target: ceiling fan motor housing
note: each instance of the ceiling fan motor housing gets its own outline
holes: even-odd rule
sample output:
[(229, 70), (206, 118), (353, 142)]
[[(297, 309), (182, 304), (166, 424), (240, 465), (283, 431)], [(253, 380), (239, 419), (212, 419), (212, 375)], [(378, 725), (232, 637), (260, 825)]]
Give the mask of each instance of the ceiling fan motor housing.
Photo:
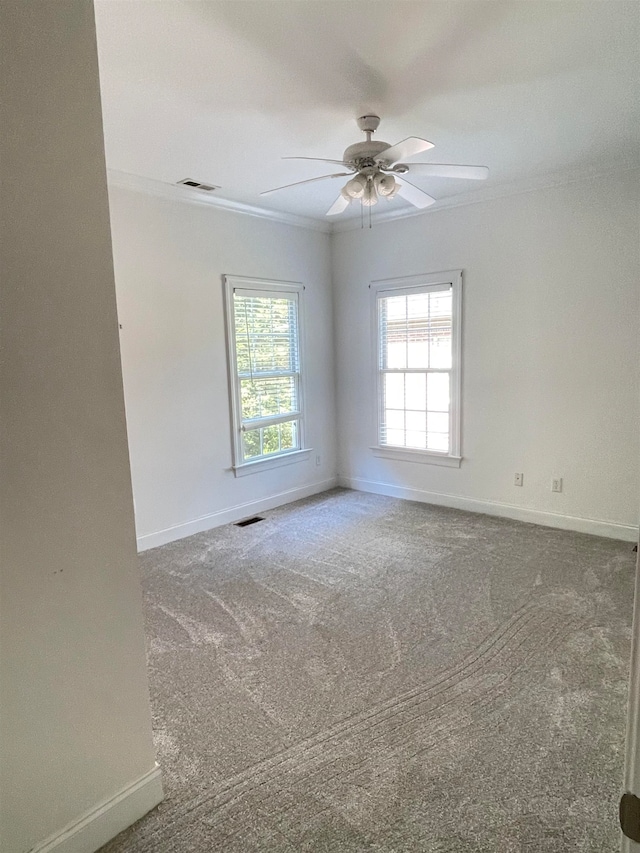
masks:
[[(382, 141), (362, 141), (349, 146), (344, 152), (343, 159), (345, 163), (351, 163), (358, 167), (363, 166), (373, 166), (375, 157), (379, 156), (385, 150), (391, 147), (390, 144)], [(370, 163), (361, 161), (371, 161)]]

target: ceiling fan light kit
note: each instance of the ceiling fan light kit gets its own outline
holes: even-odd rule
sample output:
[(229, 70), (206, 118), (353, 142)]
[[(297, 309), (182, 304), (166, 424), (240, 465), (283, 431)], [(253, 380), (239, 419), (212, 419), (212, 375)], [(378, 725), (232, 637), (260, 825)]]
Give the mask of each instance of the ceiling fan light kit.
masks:
[(402, 161), (434, 147), (433, 143), (417, 137), (410, 137), (392, 146), (385, 142), (371, 140), (372, 135), (379, 127), (380, 119), (377, 115), (365, 115), (357, 119), (358, 128), (366, 134), (367, 140), (350, 145), (344, 152), (342, 160), (328, 160), (320, 158), (290, 157), (285, 159), (315, 160), (340, 165), (349, 171), (314, 178), (266, 191), (262, 195), (302, 184), (354, 174), (342, 188), (340, 194), (326, 215), (333, 216), (342, 213), (353, 200), (359, 200), (362, 207), (373, 207), (381, 197), (391, 201), (398, 194), (411, 204), (420, 209), (435, 203), (436, 199), (399, 176), (409, 173), (433, 177), (481, 180), (488, 178), (488, 167), (449, 164), (415, 163), (408, 164)]

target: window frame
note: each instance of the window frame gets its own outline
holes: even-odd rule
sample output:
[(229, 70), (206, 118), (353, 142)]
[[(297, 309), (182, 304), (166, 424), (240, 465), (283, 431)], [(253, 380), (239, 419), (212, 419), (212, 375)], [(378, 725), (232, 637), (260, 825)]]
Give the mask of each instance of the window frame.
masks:
[[(312, 449), (305, 446), (305, 374), (303, 304), (302, 295), (305, 289), (303, 283), (227, 275), (223, 275), (226, 329), (226, 343), (229, 384), (232, 448), (232, 469), (236, 477), (294, 463), (309, 458)], [(257, 295), (290, 298), (293, 293), (296, 297), (297, 309), (298, 364), (298, 407), (295, 419), (298, 423), (298, 447), (248, 460), (243, 459), (241, 391), (237, 362), (235, 326), (235, 306), (234, 295), (237, 290), (252, 292)], [(274, 422), (283, 422), (283, 416), (273, 416)]]
[[(462, 269), (396, 278), (372, 281), (370, 285), (373, 347), (372, 365), (374, 378), (374, 411), (373, 415), (375, 443), (370, 448), (374, 456), (390, 459), (452, 467), (460, 467), (462, 459), (461, 450), (461, 385), (462, 359)], [(382, 384), (384, 373), (381, 368), (379, 313), (379, 299), (387, 297), (439, 291), (447, 289), (452, 292), (452, 362), (450, 371), (449, 452), (404, 447), (382, 444), (380, 440), (382, 422), (383, 394)]]

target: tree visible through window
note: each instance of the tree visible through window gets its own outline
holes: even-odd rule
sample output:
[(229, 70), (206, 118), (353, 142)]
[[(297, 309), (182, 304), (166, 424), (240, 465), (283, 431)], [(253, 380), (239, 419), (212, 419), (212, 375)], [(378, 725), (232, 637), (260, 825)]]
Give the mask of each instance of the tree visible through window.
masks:
[(232, 294), (233, 370), (235, 382), (236, 465), (291, 452), (301, 447), (300, 425), (301, 417), (299, 323), (299, 289), (279, 290), (275, 281), (270, 288), (263, 283), (258, 290), (234, 286)]

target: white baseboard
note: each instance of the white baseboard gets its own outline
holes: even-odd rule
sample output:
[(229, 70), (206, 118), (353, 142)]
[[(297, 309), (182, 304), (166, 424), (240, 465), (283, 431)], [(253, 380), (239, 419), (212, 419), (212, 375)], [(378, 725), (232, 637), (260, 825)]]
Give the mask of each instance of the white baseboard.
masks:
[(454, 495), (417, 489), (351, 477), (339, 477), (339, 485), (348, 488), (442, 506), (469, 511), (504, 517), (545, 526), (585, 533), (632, 542), (638, 542), (639, 527), (610, 521), (570, 516), (491, 501), (480, 500)]
[(96, 851), (122, 831), (142, 817), (161, 802), (164, 796), (162, 786), (160, 769), (157, 764), (153, 769), (123, 789), (112, 797), (96, 806), (64, 829), (32, 848), (29, 853), (89, 853)]
[(314, 495), (335, 487), (338, 483), (337, 476), (326, 480), (282, 492), (265, 498), (237, 505), (153, 533), (142, 535), (137, 538), (138, 551), (143, 551), (232, 522), (240, 520), (253, 514), (261, 512)]

